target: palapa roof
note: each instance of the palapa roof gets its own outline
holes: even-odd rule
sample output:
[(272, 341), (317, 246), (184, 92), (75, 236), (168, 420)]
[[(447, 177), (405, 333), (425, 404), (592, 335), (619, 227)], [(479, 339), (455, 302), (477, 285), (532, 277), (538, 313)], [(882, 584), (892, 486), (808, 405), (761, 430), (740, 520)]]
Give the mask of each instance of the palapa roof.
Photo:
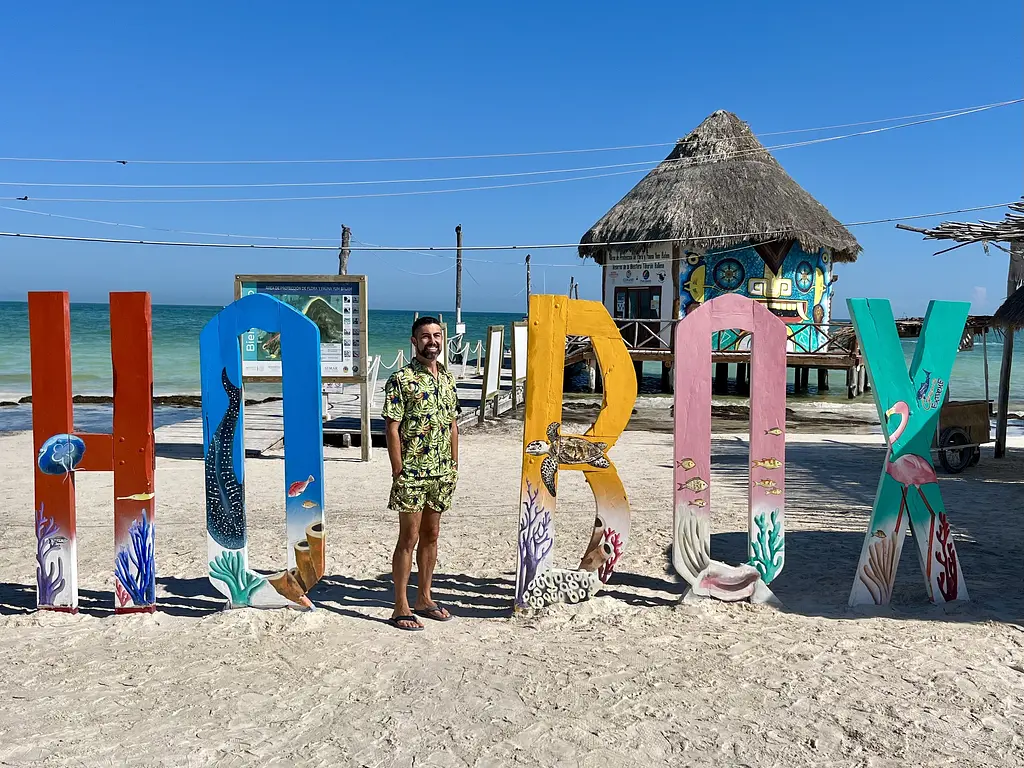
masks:
[[(850, 232), (791, 178), (754, 135), (748, 125), (730, 112), (717, 110), (686, 137), (679, 140), (667, 158), (647, 175), (582, 237), (578, 254), (602, 262), (605, 244), (627, 241), (673, 240), (713, 249), (794, 239), (810, 253), (826, 246), (832, 253), (834, 262), (853, 262), (862, 248)], [(744, 233), (775, 233), (750, 236)]]
[(1000, 306), (993, 317), (993, 321), (1001, 327), (1017, 330), (1024, 328), (1024, 290), (1018, 289)]
[(975, 222), (943, 222), (935, 227), (926, 229), (898, 224), (897, 228), (921, 233), (926, 239), (943, 240), (950, 240), (966, 244), (980, 242), (1011, 242), (1017, 240), (1024, 240), (1024, 200), (1009, 204), (1010, 212), (1006, 214), (1003, 220), (998, 222), (983, 221)]

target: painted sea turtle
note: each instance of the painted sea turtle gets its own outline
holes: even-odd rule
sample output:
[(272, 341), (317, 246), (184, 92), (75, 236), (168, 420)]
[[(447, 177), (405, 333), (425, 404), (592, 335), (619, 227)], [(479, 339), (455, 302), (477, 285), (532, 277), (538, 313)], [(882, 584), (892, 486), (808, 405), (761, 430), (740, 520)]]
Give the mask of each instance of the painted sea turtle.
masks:
[(525, 449), (526, 453), (537, 456), (545, 456), (541, 466), (541, 478), (553, 498), (556, 494), (555, 480), (559, 464), (568, 465), (588, 464), (597, 468), (607, 468), (611, 464), (606, 456), (607, 444), (602, 442), (590, 442), (578, 436), (562, 436), (560, 432), (561, 426), (557, 421), (547, 427), (547, 441), (541, 440), (530, 442)]

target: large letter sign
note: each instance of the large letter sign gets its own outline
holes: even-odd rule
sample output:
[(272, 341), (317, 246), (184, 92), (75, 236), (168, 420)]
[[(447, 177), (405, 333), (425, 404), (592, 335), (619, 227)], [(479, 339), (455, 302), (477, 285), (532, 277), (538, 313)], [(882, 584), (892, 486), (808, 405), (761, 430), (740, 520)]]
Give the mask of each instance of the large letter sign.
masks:
[[(229, 606), (313, 608), (307, 594), (323, 575), (325, 566), (322, 408), (319, 328), (308, 318), (288, 305), (266, 294), (251, 294), (235, 301), (211, 319), (200, 334), (209, 572), (211, 583), (229, 599)], [(282, 380), (284, 419), (286, 524), (287, 530), (287, 568), (267, 576), (249, 569), (244, 491), (244, 417), (239, 336), (253, 328), (280, 334), (282, 349)]]
[[(526, 405), (515, 609), (534, 608), (561, 601), (575, 602), (592, 597), (601, 582), (607, 582), (629, 539), (630, 512), (623, 484), (607, 454), (628, 423), (637, 394), (636, 376), (620, 332), (600, 302), (574, 300), (564, 296), (536, 295), (530, 299), (527, 350)], [(577, 571), (550, 568), (554, 540), (551, 515), (555, 505), (558, 473), (563, 469), (582, 470), (596, 500), (597, 513), (593, 535)], [(604, 402), (594, 425), (583, 436), (563, 433), (561, 422), (566, 335), (589, 336), (604, 378)]]
[(150, 297), (148, 293), (110, 293), (111, 354), (113, 370), (113, 434), (75, 434), (73, 417), (69, 298), (67, 292), (32, 292), (28, 293), (35, 469), (37, 605), (42, 609), (78, 612), (75, 486), (76, 471), (113, 471), (115, 565), (114, 570), (115, 613), (152, 612), (155, 608), (154, 508), (155, 504), (154, 472), (155, 468), (152, 401), (153, 380)]
[[(762, 602), (774, 599), (767, 585), (782, 571), (784, 563), (786, 347), (787, 333), (785, 324), (760, 303), (738, 294), (726, 294), (706, 302), (677, 324), (675, 333), (674, 456), (674, 516), (673, 567), (690, 585), (695, 595), (733, 601), (746, 599)], [(712, 333), (732, 328), (752, 333), (751, 369), (748, 563), (734, 567), (711, 559), (710, 544), (711, 505), (710, 490), (711, 383)]]
[(849, 601), (851, 606), (866, 604), (885, 605), (890, 601), (907, 525), (912, 529), (930, 600), (934, 603), (968, 599), (930, 453), (946, 388), (970, 307), (966, 302), (931, 301), (908, 375), (903, 352), (889, 302), (884, 299), (848, 299), (848, 308), (864, 353), (888, 451)]

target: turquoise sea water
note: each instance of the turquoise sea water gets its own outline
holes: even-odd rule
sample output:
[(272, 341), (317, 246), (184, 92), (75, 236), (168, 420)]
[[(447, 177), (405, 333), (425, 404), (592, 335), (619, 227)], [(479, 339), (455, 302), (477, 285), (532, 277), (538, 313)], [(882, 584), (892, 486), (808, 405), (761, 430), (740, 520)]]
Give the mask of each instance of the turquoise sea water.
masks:
[[(219, 311), (221, 307), (157, 305), (153, 307), (153, 353), (155, 394), (196, 394), (200, 393), (199, 354), (199, 334), (206, 323)], [(109, 308), (107, 304), (71, 304), (72, 373), (74, 394), (109, 396), (112, 392), (110, 351)], [(15, 400), (30, 393), (31, 386), (27, 303), (0, 301), (0, 400)], [(383, 365), (391, 364), (400, 349), (408, 356), (410, 332), (415, 313), (411, 311), (370, 310), (368, 336), (370, 355), (381, 354)], [(498, 313), (464, 313), (468, 341), (484, 340), (488, 325), (506, 325), (506, 339), (510, 338), (512, 322), (523, 319), (521, 315)], [(441, 312), (450, 328), (454, 332), (454, 312)], [(419, 313), (438, 315), (438, 310), (426, 308)]]
[[(220, 307), (159, 305), (153, 307), (154, 376), (156, 394), (198, 394), (200, 390), (198, 336), (206, 322), (218, 312)], [(102, 304), (72, 304), (71, 315), (73, 387), (75, 394), (108, 395), (112, 394), (108, 305)], [(22, 302), (0, 302), (0, 400), (16, 400), (30, 393), (31, 387), (27, 304)], [(414, 313), (410, 311), (369, 310), (369, 353), (382, 355), (384, 365), (391, 364), (399, 350), (407, 350)], [(985, 397), (982, 346), (979, 338), (973, 350), (958, 354), (950, 386), (953, 400), (978, 399)], [(510, 324), (523, 316), (503, 313), (465, 313), (468, 341), (484, 340), (488, 325), (506, 325), (506, 340), (511, 336)], [(1015, 344), (1016, 365), (1011, 376), (1011, 411), (1024, 411), (1024, 335), (1018, 335)], [(990, 395), (995, 398), (1003, 341), (993, 334), (988, 339)], [(23, 408), (0, 408), (0, 429), (26, 429), (31, 417)], [(841, 372), (832, 374), (832, 391), (822, 396), (832, 400), (845, 400), (845, 379)], [(80, 412), (91, 423), (96, 419), (109, 421), (109, 409), (76, 407), (76, 420)], [(156, 415), (161, 424), (181, 419), (187, 409), (176, 409)], [(275, 393), (274, 385), (247, 386), (253, 396)], [(908, 361), (913, 356), (914, 340), (906, 340), (903, 347)], [(446, 321), (454, 326), (454, 312), (444, 312)], [(436, 309), (424, 308), (420, 314), (438, 314)], [(658, 366), (648, 366), (648, 374), (654, 374)], [(816, 378), (811, 376), (812, 396)]]

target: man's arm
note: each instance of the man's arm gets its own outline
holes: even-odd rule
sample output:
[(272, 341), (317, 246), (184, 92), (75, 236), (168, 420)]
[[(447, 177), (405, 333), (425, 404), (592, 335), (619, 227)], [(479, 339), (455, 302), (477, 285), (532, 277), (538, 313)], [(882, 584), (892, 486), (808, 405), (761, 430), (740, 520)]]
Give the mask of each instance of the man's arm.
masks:
[(388, 451), (393, 477), (397, 477), (401, 473), (403, 466), (401, 447), (401, 442), (399, 432), (400, 422), (386, 417), (386, 439)]
[(459, 453), (458, 440), (459, 436), (458, 427), (458, 420), (453, 420), (451, 425), (452, 435), (451, 441), (452, 459), (456, 469), (458, 468), (459, 458)]

